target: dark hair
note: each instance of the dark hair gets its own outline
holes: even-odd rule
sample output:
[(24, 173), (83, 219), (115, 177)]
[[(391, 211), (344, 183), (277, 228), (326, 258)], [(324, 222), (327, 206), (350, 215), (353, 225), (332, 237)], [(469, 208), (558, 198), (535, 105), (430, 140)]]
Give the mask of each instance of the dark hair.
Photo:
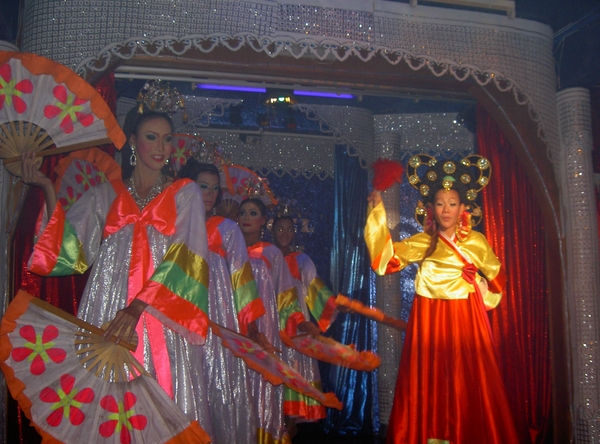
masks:
[(241, 202), (238, 212), (238, 214), (241, 209), (241, 207), (247, 203), (252, 203), (256, 205), (259, 209), (261, 213), (261, 216), (265, 216), (266, 217), (268, 212), (267, 208), (263, 201), (257, 198), (249, 198)]
[[(125, 179), (129, 178), (133, 172), (134, 167), (130, 165), (130, 158), (132, 154), (132, 150), (129, 141), (132, 135), (138, 136), (138, 132), (142, 125), (149, 121), (157, 118), (165, 120), (173, 132), (173, 122), (171, 118), (168, 114), (154, 111), (147, 110), (142, 114), (138, 114), (138, 108), (137, 106), (131, 109), (126, 117), (124, 124), (124, 131), (127, 137), (127, 142), (121, 150), (121, 158), (122, 178)], [(163, 168), (163, 173), (169, 176), (173, 176), (169, 166), (165, 165)]]
[[(187, 178), (197, 181), (198, 178), (201, 173), (207, 173), (215, 175), (220, 181), (220, 173), (217, 167), (213, 164), (200, 162), (196, 159), (192, 157), (188, 159), (179, 172), (177, 177), (178, 179)], [(219, 190), (217, 198), (215, 203), (215, 207), (219, 205), (222, 199), (223, 193), (221, 188), (219, 185)]]
[(283, 220), (288, 220), (292, 222), (292, 226), (293, 224), (295, 227), (295, 222), (293, 217), (289, 215), (283, 215), (279, 216), (276, 216), (273, 220), (272, 225), (273, 229), (274, 229), (277, 223)]

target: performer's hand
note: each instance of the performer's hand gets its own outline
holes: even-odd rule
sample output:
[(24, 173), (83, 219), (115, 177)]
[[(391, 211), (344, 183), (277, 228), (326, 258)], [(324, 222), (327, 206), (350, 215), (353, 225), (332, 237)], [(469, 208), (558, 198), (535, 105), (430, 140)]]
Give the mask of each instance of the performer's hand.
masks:
[(146, 303), (135, 298), (128, 306), (123, 309), (118, 311), (115, 317), (106, 329), (103, 337), (107, 340), (113, 340), (118, 343), (121, 339), (126, 342), (130, 342), (134, 336), (136, 327), (140, 317), (147, 306)]
[(268, 340), (266, 336), (262, 333), (258, 331), (253, 332), (249, 332), (248, 337), (260, 345), (262, 349), (269, 353), (273, 354), (277, 353), (281, 353), (281, 350), (276, 349)]
[(22, 174), (21, 178), (24, 183), (42, 188), (53, 185), (48, 177), (43, 173), (39, 171), (39, 167), (35, 165), (36, 153), (33, 151), (24, 151), (21, 156), (21, 166)]
[(44, 194), (48, 212), (48, 217), (50, 217), (56, 205), (56, 193), (51, 180), (43, 173), (39, 169), (35, 164), (36, 154), (34, 151), (25, 151), (21, 156), (21, 168), (22, 174), (21, 178), (24, 183), (41, 188)]
[(382, 202), (381, 192), (377, 190), (373, 190), (370, 194), (367, 199), (368, 203), (374, 208), (375, 207), (380, 203)]
[(303, 321), (298, 324), (297, 329), (302, 332), (310, 335), (314, 337), (316, 337), (322, 333), (319, 327), (313, 323), (307, 321)]

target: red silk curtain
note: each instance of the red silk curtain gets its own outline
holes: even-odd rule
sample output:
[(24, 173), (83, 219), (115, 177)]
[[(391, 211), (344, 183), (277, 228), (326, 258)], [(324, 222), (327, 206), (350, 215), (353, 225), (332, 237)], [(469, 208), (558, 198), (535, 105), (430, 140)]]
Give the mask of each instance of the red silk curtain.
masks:
[(477, 136), (479, 153), (490, 160), (493, 170), (490, 184), (483, 191), (484, 232), (490, 244), (504, 265), (508, 275), (508, 283), (503, 299), (498, 308), (490, 312), (493, 333), (510, 403), (517, 425), (522, 443), (539, 443), (552, 442), (551, 381), (548, 311), (545, 260), (544, 220), (527, 177), (514, 151), (496, 123), (482, 106), (477, 107)]
[[(43, 194), (39, 188), (31, 187), (24, 203), (13, 238), (12, 259), (13, 266), (12, 270), (14, 294), (21, 289), (50, 303), (71, 314), (76, 314), (78, 303), (83, 292), (89, 273), (77, 276), (55, 277), (41, 277), (27, 271), (27, 262), (33, 250), (33, 238), (37, 218), (40, 210), (44, 204)], [(40, 442), (39, 436), (32, 427), (27, 427), (29, 422), (15, 402), (10, 398), (7, 413), (7, 442), (24, 443), (30, 444)], [(114, 83), (114, 78), (112, 74), (105, 77), (96, 85), (96, 89), (102, 96), (114, 113), (116, 108), (116, 95)], [(57, 179), (54, 169), (57, 164), (66, 154), (46, 157), (40, 170), (54, 181)], [(114, 145), (104, 145), (99, 148), (112, 155), (114, 151)]]

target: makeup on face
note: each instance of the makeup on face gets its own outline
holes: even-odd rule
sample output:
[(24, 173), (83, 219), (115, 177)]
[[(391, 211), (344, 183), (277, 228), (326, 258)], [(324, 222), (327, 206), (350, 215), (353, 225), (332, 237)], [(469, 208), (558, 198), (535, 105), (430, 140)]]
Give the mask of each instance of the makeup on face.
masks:
[(203, 198), (206, 213), (212, 210), (215, 205), (219, 195), (220, 187), (220, 180), (218, 176), (212, 173), (208, 172), (200, 172), (196, 180), (200, 188)]
[(153, 170), (159, 170), (164, 167), (172, 152), (172, 131), (171, 127), (167, 121), (160, 118), (156, 118), (143, 123), (138, 130), (137, 134), (132, 141), (136, 146), (135, 151), (139, 161), (143, 165)]
[(258, 206), (253, 203), (248, 203), (246, 204), (242, 204), (238, 213), (237, 220), (239, 226), (242, 233), (253, 233), (260, 232), (261, 228), (266, 222), (266, 217), (262, 215), (260, 210)]

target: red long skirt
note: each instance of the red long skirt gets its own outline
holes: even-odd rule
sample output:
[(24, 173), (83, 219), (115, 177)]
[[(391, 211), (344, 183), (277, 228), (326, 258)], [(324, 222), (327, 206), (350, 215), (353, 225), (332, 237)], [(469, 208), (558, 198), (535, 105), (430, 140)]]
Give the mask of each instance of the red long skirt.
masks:
[(430, 443), (469, 444), (507, 444), (519, 442), (512, 414), (509, 407), (492, 340), (484, 311), (472, 293), (467, 300), (441, 300), (415, 296), (405, 339), (388, 430), (387, 443), (425, 444)]

